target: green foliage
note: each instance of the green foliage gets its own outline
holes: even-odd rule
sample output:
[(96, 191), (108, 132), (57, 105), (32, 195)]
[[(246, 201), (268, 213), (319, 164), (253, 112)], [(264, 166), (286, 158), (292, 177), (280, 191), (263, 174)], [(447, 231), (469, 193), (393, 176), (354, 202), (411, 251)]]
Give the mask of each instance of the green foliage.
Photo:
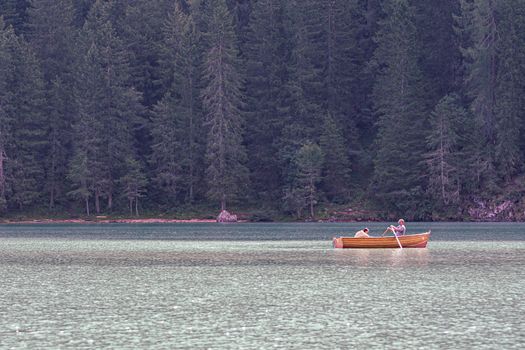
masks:
[(221, 209), (226, 209), (226, 201), (244, 193), (247, 182), (247, 170), (244, 164), (246, 160), (246, 155), (242, 142), (243, 121), (240, 110), (242, 98), (241, 94), (242, 78), (239, 72), (239, 62), (237, 56), (236, 38), (232, 23), (232, 19), (225, 4), (224, 0), (215, 0), (208, 16), (208, 30), (205, 34), (207, 49), (204, 65), (204, 78), (206, 86), (202, 90), (203, 103), (206, 114), (206, 125), (208, 129), (206, 156), (207, 163), (206, 176), (208, 184), (208, 198), (221, 202)]
[(107, 199), (107, 210), (113, 210), (113, 200), (117, 185), (121, 177), (128, 175), (126, 163), (130, 158), (136, 158), (133, 136), (134, 127), (141, 124), (141, 106), (139, 102), (140, 96), (130, 85), (130, 78), (128, 62), (128, 55), (110, 22), (111, 4), (97, 0), (88, 16), (82, 32), (82, 40), (86, 54), (80, 69), (78, 101), (79, 110), (75, 130), (75, 140), (80, 140), (87, 135), (96, 135), (96, 140), (88, 140), (77, 142), (74, 159), (82, 159), (72, 163), (74, 167), (80, 164), (87, 167), (87, 172), (72, 169), (72, 173), (89, 174), (91, 188), (83, 183), (82, 177), (72, 176), (78, 189), (82, 189), (84, 195), (86, 190), (92, 190), (95, 201), (95, 209), (98, 214), (101, 210), (100, 198)]
[(295, 156), (294, 161), (296, 172), (291, 186), (286, 190), (284, 199), (290, 209), (294, 209), (299, 218), (304, 207), (308, 206), (310, 218), (315, 218), (314, 207), (318, 200), (319, 195), (317, 185), (321, 179), (323, 160), (323, 153), (321, 149), (317, 144), (311, 143), (305, 143), (297, 152)]
[(460, 200), (461, 186), (463, 182), (460, 174), (461, 162), (465, 156), (462, 147), (468, 139), (464, 133), (472, 131), (462, 129), (467, 123), (468, 114), (461, 105), (458, 96), (454, 95), (447, 95), (438, 103), (431, 115), (430, 124), (430, 133), (427, 137), (426, 141), (428, 152), (425, 156), (427, 165), (426, 169), (428, 181), (428, 191), (435, 200), (435, 203), (442, 208), (453, 204), (457, 205)]
[(365, 202), (389, 215), (419, 218), (464, 216), (473, 200), (492, 198), (516, 200), (523, 177), (525, 153), (524, 83), (525, 65), (525, 6), (521, 0), (368, 0), (191, 0), (37, 0), (25, 1), (0, 0), (0, 103), (0, 210), (5, 214), (68, 210), (73, 213), (84, 206), (86, 214), (105, 212), (209, 212), (213, 201), (224, 207), (237, 200), (244, 208), (265, 207), (252, 216), (258, 220), (278, 216), (276, 209), (302, 218), (306, 209), (313, 218), (314, 208)]
[(320, 139), (320, 147), (324, 154), (323, 175), (322, 187), (330, 202), (344, 202), (350, 200), (349, 190), (351, 186), (350, 181), (350, 162), (348, 156), (349, 153), (345, 144), (345, 139), (341, 129), (329, 114), (325, 119), (322, 133)]
[(525, 102), (523, 95), (525, 85), (522, 78), (525, 73), (525, 3), (510, 0), (500, 3), (500, 22), (498, 33), (500, 38), (497, 49), (499, 60), (499, 64), (497, 76), (497, 86), (495, 91), (496, 101), (495, 111), (496, 123), (495, 127), (497, 143), (495, 153), (497, 168), (500, 175), (505, 181), (509, 181), (523, 170), (523, 126)]
[(418, 51), (414, 18), (414, 8), (410, 6), (406, 0), (387, 1), (385, 9), (386, 17), (381, 23), (376, 37), (377, 47), (374, 57), (374, 63), (377, 67), (378, 75), (374, 89), (374, 98), (376, 110), (379, 117), (374, 171), (372, 189), (374, 194), (382, 204), (388, 208), (404, 212), (418, 207), (418, 202), (422, 199), (424, 183), (421, 178), (424, 148), (420, 146), (425, 142), (427, 126), (427, 114), (422, 96), (422, 79), (418, 63)]

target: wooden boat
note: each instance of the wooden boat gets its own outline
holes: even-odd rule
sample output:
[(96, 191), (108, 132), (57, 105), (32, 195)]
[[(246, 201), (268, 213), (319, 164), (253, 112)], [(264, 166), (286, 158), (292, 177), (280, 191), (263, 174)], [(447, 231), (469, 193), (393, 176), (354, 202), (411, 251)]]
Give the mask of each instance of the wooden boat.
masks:
[[(399, 248), (399, 244), (394, 236), (386, 236), (384, 237), (372, 237), (366, 238), (344, 237), (333, 237), (333, 244), (334, 248)], [(431, 231), (423, 233), (398, 236), (399, 241), (403, 248), (425, 248), (430, 237)]]

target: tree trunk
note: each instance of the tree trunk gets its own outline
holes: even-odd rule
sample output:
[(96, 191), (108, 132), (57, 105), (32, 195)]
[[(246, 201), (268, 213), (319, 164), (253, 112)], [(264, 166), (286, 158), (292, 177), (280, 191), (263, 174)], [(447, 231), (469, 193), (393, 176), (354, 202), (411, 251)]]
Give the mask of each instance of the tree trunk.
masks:
[(310, 177), (310, 193), (309, 197), (310, 203), (310, 215), (313, 220), (314, 217), (314, 196), (315, 194), (314, 181), (313, 177)]
[(221, 211), (226, 210), (226, 196), (224, 192), (222, 193), (221, 202)]
[(97, 214), (100, 214), (100, 193), (98, 189), (96, 189), (95, 192), (95, 209)]
[(86, 212), (87, 216), (90, 216), (89, 200), (89, 199), (90, 198), (86, 196), (85, 198)]
[(108, 192), (108, 211), (111, 211), (112, 209), (112, 193), (110, 189)]
[(135, 200), (135, 213), (137, 217), (139, 216), (138, 205), (138, 197), (136, 197)]
[(2, 149), (0, 149), (0, 198), (4, 198), (5, 194), (5, 183), (6, 181), (4, 171), (4, 162), (7, 157), (6, 158), (5, 151)]
[(190, 108), (189, 115), (190, 115), (189, 120), (189, 201), (190, 205), (193, 201), (194, 193), (194, 156), (193, 152), (194, 142), (194, 124), (193, 120), (194, 116), (193, 101), (193, 87), (191, 75), (187, 77), (189, 84), (189, 110)]

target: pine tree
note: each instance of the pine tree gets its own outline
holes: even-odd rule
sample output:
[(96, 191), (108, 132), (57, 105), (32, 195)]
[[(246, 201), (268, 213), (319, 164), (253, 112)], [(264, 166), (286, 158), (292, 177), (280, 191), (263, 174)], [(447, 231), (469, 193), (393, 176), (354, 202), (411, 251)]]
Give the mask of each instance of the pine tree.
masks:
[(49, 207), (53, 208), (57, 199), (59, 202), (64, 200), (65, 187), (64, 178), (66, 177), (68, 160), (70, 155), (71, 137), (72, 132), (71, 127), (72, 116), (76, 113), (75, 99), (73, 94), (74, 86), (74, 79), (73, 72), (78, 52), (72, 45), (78, 36), (73, 25), (74, 11), (72, 0), (33, 0), (29, 12), (28, 36), (32, 47), (34, 48), (40, 63), (46, 87), (46, 105), (44, 110), (47, 118), (47, 133), (48, 151), (45, 156), (46, 176), (45, 187), (49, 197)]
[(426, 155), (428, 176), (428, 190), (438, 204), (442, 207), (452, 204), (458, 204), (460, 199), (461, 181), (461, 171), (460, 173), (461, 161), (465, 155), (461, 152), (461, 148), (465, 141), (462, 128), (467, 124), (467, 113), (461, 105), (459, 98), (455, 95), (447, 95), (438, 103), (431, 115), (430, 126), (430, 133), (427, 137), (427, 147), (429, 151)]
[(323, 130), (320, 139), (320, 146), (324, 155), (323, 174), (322, 187), (330, 202), (343, 202), (349, 199), (350, 175), (351, 170), (344, 138), (341, 129), (337, 125), (331, 115), (327, 115), (325, 119)]
[(430, 108), (434, 108), (441, 99), (448, 94), (458, 90), (462, 85), (461, 66), (462, 60), (458, 33), (454, 30), (455, 18), (460, 10), (459, 0), (445, 0), (439, 1), (422, 0), (414, 2), (416, 13), (417, 36), (420, 49), (420, 63), (424, 85), (426, 105)]
[(358, 103), (362, 102), (360, 92), (359, 69), (364, 67), (364, 54), (359, 46), (359, 38), (361, 34), (363, 17), (359, 12), (359, 5), (357, 0), (337, 0), (325, 1), (307, 0), (303, 6), (305, 27), (308, 40), (306, 55), (312, 63), (316, 75), (321, 83), (313, 92), (313, 97), (316, 102), (323, 110), (332, 115), (337, 122), (344, 126), (345, 134), (356, 132), (354, 128), (358, 118), (359, 110)]
[(211, 7), (206, 38), (209, 47), (206, 53), (204, 68), (206, 85), (202, 92), (203, 103), (206, 113), (206, 124), (209, 130), (208, 135), (206, 157), (208, 164), (206, 172), (209, 187), (208, 196), (212, 199), (220, 201), (222, 211), (226, 208), (226, 202), (244, 190), (247, 182), (247, 170), (244, 165), (246, 159), (246, 155), (242, 142), (243, 121), (239, 109), (242, 103), (241, 91), (242, 81), (239, 71), (239, 63), (237, 57), (236, 39), (231, 16), (228, 11), (224, 0), (216, 0)]
[(165, 200), (173, 206), (175, 205), (181, 183), (182, 171), (182, 164), (181, 160), (184, 156), (182, 149), (183, 134), (186, 130), (183, 126), (178, 118), (177, 99), (168, 93), (163, 99), (156, 104), (153, 110), (151, 133), (153, 139), (151, 160), (153, 167), (156, 185), (163, 191)]
[[(199, 48), (200, 36), (196, 29), (192, 16), (184, 13), (181, 6), (177, 5), (169, 16), (164, 28), (165, 43), (164, 51), (166, 70), (171, 82), (167, 93), (159, 105), (162, 105), (160, 109), (171, 114), (157, 117), (163, 118), (174, 119), (172, 123), (167, 119), (167, 124), (175, 128), (172, 133), (172, 142), (176, 142), (173, 147), (163, 148), (168, 152), (174, 152), (176, 157), (178, 182), (188, 203), (192, 203), (195, 197), (203, 168), (202, 125), (202, 110), (199, 92), (201, 81), (199, 74), (201, 63), (199, 55)], [(161, 142), (171, 142), (167, 140), (161, 141), (166, 130), (162, 130), (164, 127), (162, 123), (154, 123), (152, 132), (157, 135), (157, 140)], [(171, 155), (157, 149), (153, 153), (153, 157), (170, 159)], [(162, 171), (158, 175), (166, 176), (166, 172)], [(169, 166), (174, 170), (174, 166)]]
[(525, 91), (525, 85), (522, 78), (525, 73), (525, 5), (520, 1), (509, 0), (501, 2), (499, 12), (500, 22), (498, 33), (500, 39), (497, 47), (498, 61), (497, 86), (495, 91), (496, 101), (495, 111), (496, 123), (496, 147), (495, 152), (497, 168), (501, 177), (507, 181), (514, 177), (518, 172), (523, 170), (523, 138), (525, 114), (524, 115), (525, 101), (522, 95)]
[(145, 193), (145, 189), (147, 184), (147, 180), (141, 165), (138, 161), (132, 158), (128, 158), (126, 161), (127, 168), (124, 176), (119, 180), (122, 184), (123, 188), (123, 195), (127, 198), (129, 206), (130, 212), (133, 216), (133, 211), (137, 217), (139, 215), (139, 198), (143, 197)]
[(421, 145), (426, 136), (424, 132), (427, 128), (426, 112), (421, 94), (421, 75), (418, 64), (419, 54), (414, 23), (414, 8), (410, 6), (406, 0), (392, 0), (385, 3), (386, 18), (382, 21), (376, 37), (377, 48), (373, 57), (378, 73), (374, 89), (375, 108), (379, 117), (378, 125), (377, 150), (372, 188), (378, 200), (388, 208), (406, 212), (410, 209), (416, 210), (418, 201), (424, 196), (421, 179), (423, 158), (423, 149)]
[(166, 87), (162, 85), (162, 70), (160, 65), (162, 42), (162, 29), (169, 9), (168, 5), (173, 1), (159, 0), (135, 0), (133, 1), (123, 1), (119, 4), (115, 4), (115, 7), (122, 7), (117, 19), (112, 21), (115, 30), (130, 53), (129, 58), (129, 71), (132, 83), (136, 90), (141, 93), (143, 105), (149, 107), (153, 105), (161, 99)]
[(317, 185), (321, 178), (323, 162), (323, 154), (321, 149), (317, 144), (307, 143), (301, 147), (297, 153), (295, 159), (297, 171), (296, 180), (297, 187), (303, 195), (309, 208), (310, 219), (315, 217), (314, 207), (317, 202), (318, 196)]
[(281, 175), (278, 169), (279, 163), (275, 156), (279, 151), (279, 138), (286, 119), (287, 105), (289, 70), (288, 65), (291, 54), (290, 30), (287, 26), (290, 21), (286, 6), (282, 0), (263, 0), (255, 3), (251, 15), (249, 30), (249, 35), (243, 49), (246, 67), (246, 82), (245, 86), (246, 104), (244, 110), (246, 117), (246, 132), (245, 143), (250, 156), (247, 164), (250, 170), (252, 189), (256, 195), (256, 200), (268, 202), (280, 197), (281, 181)]
[(45, 171), (43, 161), (46, 146), (45, 123), (45, 117), (42, 112), (44, 104), (44, 86), (37, 59), (28, 44), (22, 40), (18, 40), (13, 52), (14, 73), (8, 87), (12, 92), (12, 150), (10, 156), (12, 167), (12, 178), (11, 185), (12, 195), (11, 200), (20, 210), (36, 206), (40, 201), (43, 190)]
[(495, 167), (495, 147), (497, 134), (496, 121), (496, 108), (497, 102), (496, 91), (497, 87), (498, 65), (497, 48), (499, 44), (497, 13), (498, 3), (491, 0), (460, 0), (461, 12), (456, 18), (456, 30), (461, 41), (461, 51), (463, 55), (464, 82), (463, 87), (464, 94), (468, 97), (470, 108), (475, 118), (475, 128), (479, 138), (475, 140), (476, 149), (472, 150), (473, 158), (470, 164), (476, 164), (473, 182), (469, 186), (473, 192), (485, 196), (493, 193), (498, 190), (498, 179)]
[(7, 205), (6, 195), (8, 188), (8, 156), (12, 121), (9, 114), (11, 106), (9, 105), (11, 94), (8, 88), (11, 77), (13, 64), (10, 50), (10, 46), (14, 37), (14, 32), (12, 27), (6, 28), (2, 17), (0, 15), (0, 214), (6, 209)]
[(461, 16), (457, 18), (457, 27), (467, 46), (462, 48), (466, 66), (466, 74), (465, 89), (467, 94), (472, 100), (471, 107), (483, 132), (483, 136), (486, 142), (493, 145), (495, 140), (495, 112), (496, 98), (495, 93), (497, 77), (497, 49), (498, 41), (496, 13), (497, 2), (492, 0), (461, 0)]
[[(128, 69), (128, 54), (123, 47), (122, 43), (116, 34), (109, 19), (112, 3), (98, 0), (93, 6), (83, 29), (82, 37), (87, 49), (86, 59), (81, 70), (86, 76), (81, 78), (79, 98), (79, 116), (76, 121), (81, 125), (86, 114), (92, 114), (97, 118), (91, 127), (87, 124), (86, 128), (92, 128), (101, 140), (93, 150), (85, 150), (81, 149), (76, 153), (88, 155), (88, 165), (90, 155), (94, 156), (93, 161), (98, 165), (88, 169), (93, 178), (93, 194), (95, 201), (95, 209), (98, 214), (101, 210), (100, 199), (107, 198), (107, 210), (112, 210), (114, 197), (120, 178), (127, 174), (126, 161), (130, 158), (136, 159), (136, 153), (133, 136), (133, 128), (142, 123), (140, 116), (142, 112), (139, 101), (140, 96), (130, 85), (130, 77)], [(81, 138), (77, 133), (75, 139)], [(77, 181), (77, 187), (82, 184)], [(82, 131), (82, 127), (76, 129)]]
[(287, 69), (287, 77), (284, 83), (283, 98), (281, 103), (282, 125), (281, 136), (278, 142), (280, 167), (282, 173), (283, 191), (293, 184), (296, 171), (294, 159), (298, 150), (306, 143), (319, 139), (319, 126), (323, 117), (322, 109), (309, 97), (319, 83), (317, 72), (307, 55), (308, 47), (307, 28), (302, 13), (294, 10), (299, 5), (294, 1), (288, 1), (286, 10), (290, 17), (291, 37), (290, 42), (290, 56)]

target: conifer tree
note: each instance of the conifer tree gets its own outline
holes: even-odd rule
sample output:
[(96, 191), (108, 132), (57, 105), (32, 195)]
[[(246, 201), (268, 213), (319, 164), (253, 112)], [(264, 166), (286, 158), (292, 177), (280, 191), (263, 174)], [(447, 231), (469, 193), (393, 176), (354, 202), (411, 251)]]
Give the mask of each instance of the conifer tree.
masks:
[(423, 196), (421, 179), (423, 155), (421, 144), (425, 139), (427, 127), (426, 113), (421, 95), (421, 75), (418, 64), (419, 54), (416, 37), (416, 28), (414, 24), (414, 8), (405, 0), (390, 0), (385, 3), (386, 18), (382, 20), (376, 37), (377, 47), (374, 56), (374, 62), (378, 71), (374, 91), (375, 108), (379, 117), (378, 125), (377, 150), (373, 180), (373, 190), (378, 199), (388, 208), (404, 212), (410, 208), (414, 209), (418, 207), (417, 203)]
[[(496, 95), (498, 68), (497, 48), (499, 40), (497, 16), (497, 2), (490, 0), (460, 0), (461, 12), (456, 18), (456, 30), (461, 40), (461, 51), (463, 55), (464, 74), (463, 93), (469, 100), (469, 105), (475, 120), (475, 128), (479, 138), (475, 140), (476, 148), (471, 152), (474, 158), (470, 164), (476, 164), (474, 180), (470, 186), (473, 192), (484, 195), (492, 194), (497, 191), (498, 181), (495, 165), (496, 123), (496, 106), (497, 102)], [(481, 187), (485, 189), (480, 192)]]
[[(201, 83), (199, 73), (200, 67), (199, 46), (200, 36), (196, 29), (192, 16), (184, 13), (178, 4), (170, 14), (164, 26), (164, 59), (166, 67), (166, 74), (170, 76), (170, 86), (167, 93), (155, 109), (156, 122), (154, 122), (152, 130), (155, 142), (153, 156), (157, 165), (159, 179), (173, 177), (169, 182), (173, 185), (172, 195), (175, 196), (175, 188), (180, 186), (185, 199), (190, 203), (194, 200), (200, 180), (203, 167), (202, 126), (202, 111), (199, 90)], [(170, 146), (158, 149), (158, 143), (164, 144), (172, 142)], [(168, 174), (176, 169), (176, 173)], [(157, 120), (162, 118), (164, 122)]]
[(520, 1), (507, 0), (501, 2), (499, 8), (500, 25), (498, 31), (499, 40), (497, 50), (498, 58), (497, 86), (495, 91), (496, 101), (495, 111), (496, 123), (496, 146), (495, 153), (497, 166), (500, 176), (507, 182), (523, 169), (523, 138), (525, 114), (524, 110), (525, 106), (523, 95), (525, 88), (523, 77), (525, 73), (525, 4)]
[(169, 93), (155, 105), (153, 111), (151, 133), (153, 139), (151, 160), (155, 175), (154, 179), (157, 187), (165, 193), (164, 199), (173, 206), (175, 205), (180, 185), (181, 187), (182, 167), (181, 157), (184, 158), (182, 143), (186, 130), (178, 118), (177, 99)]
[[(126, 161), (130, 158), (136, 159), (136, 152), (133, 140), (133, 128), (142, 123), (141, 118), (140, 95), (130, 86), (130, 77), (128, 69), (128, 60), (129, 56), (115, 32), (110, 21), (111, 2), (97, 0), (92, 9), (84, 26), (82, 34), (88, 53), (82, 69), (86, 74), (84, 81), (79, 85), (85, 89), (89, 86), (89, 91), (79, 93), (79, 116), (76, 122), (83, 126), (82, 119), (86, 113), (93, 114), (97, 121), (85, 127), (97, 129), (93, 130), (102, 140), (96, 144), (96, 148), (86, 153), (86, 150), (78, 150), (78, 154), (96, 155), (95, 161), (97, 165), (89, 170), (93, 178), (93, 194), (95, 201), (95, 209), (98, 214), (101, 210), (100, 199), (107, 198), (107, 210), (113, 209), (113, 200), (115, 196), (120, 178), (127, 174)], [(82, 184), (77, 181), (77, 187)], [(75, 137), (80, 139), (80, 134)]]
[(317, 144), (307, 143), (298, 150), (295, 160), (297, 170), (296, 179), (296, 186), (303, 195), (309, 208), (310, 219), (315, 217), (314, 207), (317, 202), (318, 194), (317, 185), (321, 178), (323, 162), (323, 154), (321, 149)]
[(294, 160), (298, 150), (305, 144), (319, 138), (320, 131), (318, 127), (322, 120), (323, 113), (321, 108), (315, 101), (309, 97), (319, 83), (317, 72), (307, 54), (308, 48), (307, 26), (304, 21), (303, 14), (293, 10), (299, 6), (296, 1), (289, 1), (286, 8), (290, 18), (291, 33), (290, 54), (287, 69), (287, 78), (284, 83), (284, 89), (281, 112), (283, 116), (281, 136), (278, 142), (280, 166), (282, 173), (284, 190), (293, 184), (296, 171)]
[(244, 164), (246, 160), (246, 155), (242, 142), (243, 121), (241, 115), (240, 108), (242, 101), (241, 91), (242, 79), (239, 73), (239, 63), (237, 53), (236, 39), (231, 17), (225, 4), (224, 0), (214, 0), (208, 19), (208, 32), (205, 33), (208, 47), (205, 58), (204, 67), (204, 77), (206, 85), (202, 92), (203, 103), (206, 114), (206, 124), (208, 130), (206, 157), (208, 164), (206, 171), (208, 183), (208, 197), (220, 202), (222, 210), (226, 209), (226, 202), (244, 191), (247, 181), (247, 170)]
[(9, 144), (11, 140), (11, 129), (12, 121), (8, 112), (11, 108), (10, 103), (11, 94), (8, 89), (11, 78), (13, 64), (12, 60), (10, 47), (14, 36), (14, 32), (11, 27), (7, 28), (3, 19), (0, 15), (0, 214), (7, 208), (7, 201), (6, 197), (8, 182), (8, 164)]
[(168, 5), (174, 1), (158, 0), (136, 0), (134, 1), (124, 1), (119, 4), (115, 4), (115, 7), (122, 7), (118, 15), (117, 20), (112, 21), (114, 28), (129, 52), (129, 72), (132, 83), (136, 90), (141, 93), (143, 105), (150, 107), (161, 99), (166, 87), (162, 85), (162, 71), (160, 63), (162, 46), (162, 29), (169, 9)]
[(462, 128), (467, 124), (467, 113), (463, 107), (461, 107), (459, 98), (455, 95), (447, 95), (437, 105), (431, 115), (430, 126), (430, 133), (427, 137), (427, 143), (428, 153), (426, 154), (428, 177), (428, 190), (435, 199), (437, 203), (443, 207), (452, 204), (458, 204), (460, 199), (461, 181), (461, 160), (464, 158), (465, 154), (461, 152), (461, 148), (465, 141)]
[(289, 93), (287, 83), (289, 76), (289, 70), (288, 66), (291, 54), (290, 19), (285, 3), (281, 0), (262, 0), (255, 3), (251, 13), (249, 32), (243, 51), (246, 69), (246, 82), (245, 86), (246, 104), (244, 109), (246, 117), (246, 133), (245, 142), (250, 156), (247, 164), (252, 176), (250, 183), (257, 200), (268, 202), (280, 197), (281, 183), (281, 172), (275, 170), (279, 168), (279, 163), (275, 156), (279, 151), (279, 138), (286, 119), (288, 97)]
[(459, 30), (465, 41), (462, 50), (465, 59), (466, 71), (465, 92), (472, 100), (471, 107), (478, 121), (478, 125), (483, 132), (483, 136), (486, 142), (493, 145), (495, 140), (495, 112), (496, 98), (495, 93), (497, 77), (497, 49), (498, 41), (496, 13), (497, 2), (492, 0), (461, 0), (461, 16), (457, 18)]
[(446, 95), (458, 90), (462, 83), (461, 68), (462, 60), (460, 48), (460, 39), (457, 32), (454, 28), (455, 22), (454, 18), (458, 16), (460, 9), (459, 0), (444, 0), (438, 1), (426, 0), (414, 1), (416, 12), (415, 20), (417, 27), (417, 38), (420, 49), (420, 65), (422, 73), (426, 104), (430, 110)]
[(12, 54), (14, 69), (12, 79), (8, 84), (12, 94), (12, 104), (11, 117), (13, 121), (12, 130), (12, 151), (10, 156), (12, 167), (12, 178), (11, 185), (12, 195), (11, 200), (21, 210), (34, 206), (39, 203), (43, 189), (45, 171), (42, 156), (45, 152), (46, 143), (45, 126), (45, 117), (42, 111), (44, 103), (44, 86), (37, 59), (29, 46), (25, 41), (17, 39)]
[(349, 199), (350, 175), (351, 170), (344, 138), (341, 129), (337, 125), (331, 115), (327, 115), (325, 119), (322, 133), (320, 139), (320, 146), (324, 155), (323, 172), (322, 187), (330, 202), (343, 202)]
[(71, 137), (71, 125), (72, 117), (76, 112), (76, 107), (74, 95), (74, 77), (73, 72), (78, 52), (72, 45), (77, 38), (76, 28), (73, 27), (74, 11), (72, 0), (32, 0), (29, 12), (28, 36), (40, 62), (46, 88), (46, 102), (44, 112), (46, 116), (48, 151), (45, 156), (46, 176), (45, 187), (49, 197), (49, 207), (54, 208), (56, 200), (63, 201), (63, 195), (65, 191), (65, 182), (63, 181), (66, 176), (68, 159), (70, 155)]
[(137, 217), (139, 215), (139, 198), (143, 197), (145, 193), (145, 189), (147, 184), (147, 180), (141, 165), (138, 161), (132, 158), (128, 158), (126, 161), (126, 171), (124, 176), (120, 179), (123, 189), (123, 195), (127, 198), (130, 212), (133, 216), (133, 211)]

